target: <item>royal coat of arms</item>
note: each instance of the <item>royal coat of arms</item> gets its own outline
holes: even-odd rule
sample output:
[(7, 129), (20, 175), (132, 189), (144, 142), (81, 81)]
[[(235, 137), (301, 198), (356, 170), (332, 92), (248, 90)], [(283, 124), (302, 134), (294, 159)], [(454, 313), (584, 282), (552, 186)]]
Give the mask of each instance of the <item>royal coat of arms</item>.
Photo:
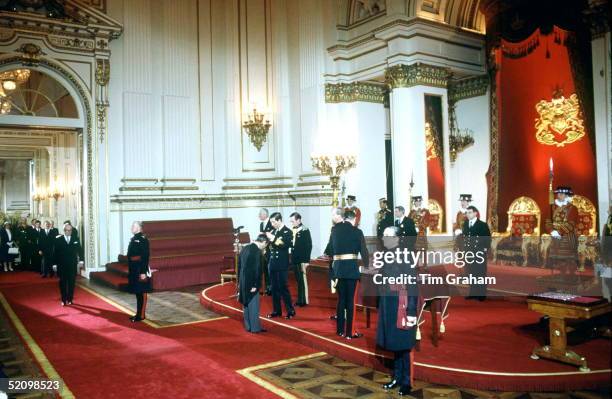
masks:
[(535, 107), (539, 115), (535, 124), (537, 141), (543, 144), (561, 147), (579, 140), (585, 135), (585, 132), (581, 116), (579, 100), (575, 93), (568, 98), (561, 96), (554, 98), (550, 101), (543, 100), (537, 103)]

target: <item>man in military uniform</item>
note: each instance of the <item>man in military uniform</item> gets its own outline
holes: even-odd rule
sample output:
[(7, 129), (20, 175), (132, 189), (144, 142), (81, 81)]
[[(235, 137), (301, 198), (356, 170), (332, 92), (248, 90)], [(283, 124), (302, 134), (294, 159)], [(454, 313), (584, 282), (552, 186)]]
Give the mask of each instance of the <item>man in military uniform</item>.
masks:
[(414, 221), (410, 218), (405, 215), (405, 208), (402, 206), (396, 206), (394, 210), (394, 214), (395, 218), (394, 226), (398, 229), (397, 236), (403, 237), (410, 236), (416, 236), (417, 234)]
[(271, 284), (273, 304), (273, 312), (267, 315), (268, 318), (280, 317), (282, 314), (281, 299), (283, 300), (287, 312), (286, 319), (290, 319), (296, 316), (288, 286), (289, 250), (292, 243), (293, 235), (290, 229), (283, 224), (282, 217), (279, 212), (275, 212), (269, 217), (274, 230), (265, 234), (270, 241), (269, 269)]
[(149, 267), (149, 258), (150, 254), (149, 245), (149, 241), (142, 231), (142, 222), (134, 221), (131, 228), (131, 231), (133, 235), (128, 246), (127, 256), (128, 260), (128, 291), (136, 295), (137, 305), (136, 314), (129, 319), (133, 322), (143, 321), (146, 317), (147, 294), (151, 291), (151, 273)]
[(570, 202), (574, 192), (570, 187), (560, 186), (555, 190), (556, 198), (553, 207), (553, 211), (552, 220), (546, 220), (546, 229), (553, 239), (550, 248), (549, 257), (555, 266), (565, 273), (569, 273), (574, 271), (576, 267), (577, 249), (577, 238), (575, 232), (575, 228), (578, 217), (578, 209)]
[(345, 212), (350, 210), (354, 212), (355, 213), (356, 227), (359, 227), (361, 219), (361, 211), (355, 204), (356, 200), (356, 196), (354, 195), (348, 195), (346, 199), (347, 203), (347, 205), (344, 209)]
[[(351, 339), (361, 337), (363, 334), (356, 333), (353, 328), (354, 308), (355, 293), (358, 280), (360, 279), (360, 272), (358, 262), (358, 254), (360, 254), (365, 267), (367, 268), (369, 264), (369, 257), (363, 233), (360, 229), (354, 226), (355, 220), (355, 215), (351, 210), (345, 213), (345, 221), (335, 224), (332, 229), (331, 238), (331, 250), (333, 257), (333, 277), (337, 281), (336, 286), (338, 294), (337, 319), (337, 335)], [(333, 215), (336, 215), (339, 211), (335, 209)]]
[[(469, 275), (478, 278), (487, 276), (487, 256), (491, 241), (491, 235), (490, 230), (486, 222), (479, 220), (478, 215), (478, 209), (473, 206), (469, 206), (466, 213), (467, 219), (463, 224), (462, 233), (464, 237), (464, 252), (467, 271)], [(470, 287), (469, 296), (465, 299), (475, 299), (483, 302), (486, 298), (487, 284), (472, 284)], [(472, 254), (468, 258), (467, 254)]]
[(291, 259), (297, 283), (297, 297), (296, 306), (302, 307), (308, 305), (308, 297), (307, 268), (310, 261), (312, 248), (312, 241), (310, 232), (307, 227), (302, 224), (302, 216), (297, 212), (293, 212), (290, 216), (290, 222), (292, 226), (292, 231), (293, 235), (291, 253)]
[[(269, 263), (269, 249), (267, 246), (261, 253), (262, 258), (261, 261), (262, 274), (264, 278), (265, 288), (264, 294), (270, 296), (271, 294), (270, 274), (268, 269)], [(258, 215), (260, 221), (259, 230), (259, 234), (265, 234), (274, 230), (271, 223), (269, 216), (269, 212), (267, 208), (261, 208)]]
[(464, 223), (467, 219), (467, 209), (470, 204), (472, 200), (472, 194), (460, 194), (460, 208), (456, 215), (455, 221), (453, 225), (454, 239), (454, 251), (461, 251), (464, 246), (464, 237), (462, 233)]
[(467, 209), (472, 201), (472, 194), (460, 194), (460, 208), (456, 215), (455, 222), (453, 225), (453, 230), (456, 236), (462, 234), (462, 228), (464, 223), (467, 218)]
[(61, 296), (61, 306), (72, 305), (76, 278), (78, 270), (78, 265), (83, 263), (79, 260), (83, 258), (82, 247), (77, 237), (74, 237), (71, 224), (64, 227), (64, 235), (58, 236), (55, 240), (53, 269), (57, 274), (59, 278), (59, 284)]
[(388, 208), (387, 202), (386, 198), (379, 198), (379, 205), (380, 209), (377, 214), (377, 237), (382, 238), (384, 230), (388, 227), (393, 226), (393, 214)]

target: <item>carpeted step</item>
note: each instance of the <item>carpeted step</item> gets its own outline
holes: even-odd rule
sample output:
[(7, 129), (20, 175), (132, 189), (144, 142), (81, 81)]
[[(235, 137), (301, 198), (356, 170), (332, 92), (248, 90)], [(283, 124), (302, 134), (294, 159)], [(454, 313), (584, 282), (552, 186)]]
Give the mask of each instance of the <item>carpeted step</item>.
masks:
[(213, 235), (208, 235), (184, 237), (178, 237), (150, 240), (150, 250), (152, 256), (159, 256), (171, 254), (179, 254), (185, 252), (198, 252), (227, 250), (229, 251), (233, 250), (233, 235), (229, 234), (217, 234)]
[(128, 276), (128, 265), (125, 263), (113, 262), (106, 265), (106, 271), (109, 272), (113, 273), (119, 276), (126, 277)]
[(156, 258), (151, 258), (149, 262), (150, 269), (165, 269), (167, 268), (178, 269), (186, 267), (203, 266), (214, 264), (218, 264), (220, 268), (223, 263), (223, 259), (227, 256), (234, 256), (234, 253), (230, 251), (212, 252), (175, 255), (167, 256)]
[(97, 282), (102, 284), (122, 291), (126, 291), (128, 286), (128, 282), (127, 277), (123, 277), (118, 275), (113, 272), (94, 272), (90, 273), (90, 279)]
[(163, 236), (186, 236), (198, 234), (231, 233), (233, 229), (233, 223), (231, 218), (215, 218), (211, 219), (185, 220), (155, 221), (148, 221), (144, 223), (144, 229), (145, 233), (149, 238), (153, 238)]

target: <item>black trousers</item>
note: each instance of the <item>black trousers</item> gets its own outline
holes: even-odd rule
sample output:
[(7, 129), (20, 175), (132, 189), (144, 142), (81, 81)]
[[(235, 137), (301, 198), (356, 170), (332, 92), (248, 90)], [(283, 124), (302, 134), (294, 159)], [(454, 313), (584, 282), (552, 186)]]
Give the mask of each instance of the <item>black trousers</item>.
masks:
[(261, 260), (262, 273), (264, 281), (265, 292), (267, 292), (271, 290), (271, 285), (269, 269), (268, 258), (267, 254), (263, 254)]
[(288, 287), (288, 270), (283, 270), (281, 271), (270, 271), (271, 285), (273, 304), (273, 312), (280, 314), (282, 314), (281, 299), (284, 302), (287, 313), (288, 313), (294, 310), (292, 303), (291, 296)]
[(135, 296), (136, 294), (137, 305), (136, 316), (140, 317), (144, 319), (145, 317), (147, 299), (147, 294), (145, 293), (136, 293)]
[(54, 274), (52, 266), (53, 266), (53, 261), (51, 257), (52, 256), (44, 256), (42, 257), (41, 268), (41, 274), (44, 276), (53, 276)]
[(411, 385), (410, 380), (410, 349), (407, 350), (394, 352), (394, 373), (393, 378), (402, 386), (406, 386)]
[(76, 278), (76, 274), (71, 274), (67, 276), (61, 276), (59, 279), (59, 284), (62, 302), (72, 302), (73, 300), (74, 291)]
[[(482, 263), (474, 262), (467, 265), (469, 275), (479, 278), (480, 277), (487, 277), (487, 263), (485, 262)], [(471, 284), (469, 292), (469, 296), (480, 298), (486, 298), (487, 292), (487, 284)]]
[(350, 336), (354, 335), (353, 327), (354, 309), (355, 295), (357, 283), (357, 279), (339, 279), (336, 287), (338, 296), (337, 317), (337, 334), (345, 334), (345, 336)]

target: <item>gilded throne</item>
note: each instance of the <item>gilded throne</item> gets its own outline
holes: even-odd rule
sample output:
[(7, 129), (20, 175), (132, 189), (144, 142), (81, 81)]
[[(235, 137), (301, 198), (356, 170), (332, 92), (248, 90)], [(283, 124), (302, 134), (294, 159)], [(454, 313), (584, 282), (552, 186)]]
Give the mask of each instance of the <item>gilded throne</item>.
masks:
[(492, 233), (491, 250), (494, 262), (501, 260), (509, 263), (527, 265), (530, 252), (533, 248), (537, 249), (539, 242), (541, 214), (540, 209), (535, 201), (531, 198), (523, 196), (514, 200), (511, 204), (508, 210), (508, 227), (504, 233)]
[(443, 214), (443, 210), (439, 202), (434, 199), (428, 199), (429, 220), (428, 227), (430, 233), (441, 233), (443, 230), (443, 220), (444, 222)]

